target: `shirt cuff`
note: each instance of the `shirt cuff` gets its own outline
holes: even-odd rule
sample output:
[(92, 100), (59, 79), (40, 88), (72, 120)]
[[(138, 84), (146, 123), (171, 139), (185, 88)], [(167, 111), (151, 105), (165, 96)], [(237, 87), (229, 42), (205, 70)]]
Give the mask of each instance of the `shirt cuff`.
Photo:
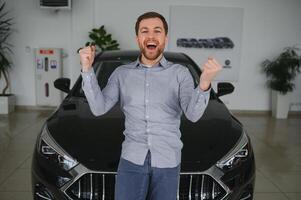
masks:
[(93, 68), (89, 69), (88, 71), (84, 72), (81, 70), (81, 74), (83, 79), (86, 80), (90, 80), (94, 73), (94, 72)]
[(200, 88), (200, 85), (198, 85), (195, 89), (195, 91), (199, 94), (206, 94), (210, 93), (211, 89), (211, 83), (209, 87), (206, 91), (205, 91)]
[(89, 90), (92, 90), (93, 86), (98, 84), (97, 79), (96, 81), (96, 76), (93, 68), (92, 67), (89, 71), (83, 72), (81, 69), (82, 82), (82, 86), (83, 90), (85, 88)]
[(93, 68), (90, 68), (88, 71), (84, 72), (83, 73), (82, 69), (80, 70), (81, 74), (88, 74), (92, 72), (93, 72)]

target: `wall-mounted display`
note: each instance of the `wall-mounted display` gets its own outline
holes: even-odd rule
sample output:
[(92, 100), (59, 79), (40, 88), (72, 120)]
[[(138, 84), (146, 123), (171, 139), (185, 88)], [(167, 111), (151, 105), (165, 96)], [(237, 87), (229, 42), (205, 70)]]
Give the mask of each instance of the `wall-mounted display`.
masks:
[(241, 50), (242, 31), (243, 23), (243, 8), (223, 7), (213, 7), (191, 6), (170, 6), (170, 19), (169, 23), (170, 27), (169, 38), (169, 50), (172, 51), (182, 52), (191, 56), (197, 63), (201, 67), (206, 61), (209, 56), (213, 56), (223, 65), (223, 69), (220, 74), (216, 77), (216, 81), (237, 81), (239, 74)]

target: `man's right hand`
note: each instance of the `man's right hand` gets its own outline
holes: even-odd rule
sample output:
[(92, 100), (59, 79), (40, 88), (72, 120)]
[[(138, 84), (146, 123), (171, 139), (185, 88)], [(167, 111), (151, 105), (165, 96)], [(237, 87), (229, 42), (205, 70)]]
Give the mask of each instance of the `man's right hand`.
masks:
[(93, 46), (88, 46), (80, 49), (79, 52), (80, 57), (80, 61), (82, 68), (82, 72), (86, 72), (90, 70), (92, 68), (93, 60), (94, 62), (95, 52), (96, 48), (94, 44)]

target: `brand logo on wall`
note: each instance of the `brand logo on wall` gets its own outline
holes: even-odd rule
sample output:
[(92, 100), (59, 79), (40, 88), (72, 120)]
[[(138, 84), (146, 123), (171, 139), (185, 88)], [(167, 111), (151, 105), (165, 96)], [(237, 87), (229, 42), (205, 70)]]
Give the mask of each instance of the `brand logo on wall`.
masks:
[(181, 38), (177, 39), (177, 47), (192, 48), (207, 48), (226, 49), (230, 49), (234, 48), (234, 44), (230, 38), (226, 37), (216, 37), (218, 38), (209, 39), (205, 39), (187, 38)]

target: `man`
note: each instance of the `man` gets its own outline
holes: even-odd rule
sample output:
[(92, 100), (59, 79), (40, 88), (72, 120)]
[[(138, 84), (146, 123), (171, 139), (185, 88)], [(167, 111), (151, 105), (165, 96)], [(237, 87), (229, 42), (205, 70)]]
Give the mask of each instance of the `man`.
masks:
[(186, 67), (169, 62), (163, 57), (163, 52), (168, 39), (168, 26), (163, 16), (154, 12), (147, 12), (138, 18), (135, 26), (137, 43), (141, 51), (141, 56), (134, 63), (118, 67), (111, 75), (105, 88), (101, 91), (98, 85), (94, 72), (91, 67), (95, 56), (95, 47), (86, 47), (80, 50), (80, 59), (82, 67), (83, 88), (90, 107), (94, 115), (98, 116), (107, 112), (120, 100), (121, 108), (125, 115), (125, 139), (122, 145), (122, 151), (117, 173), (117, 180), (115, 186), (115, 200), (145, 200), (147, 196), (152, 200), (176, 200), (179, 179), (182, 143), (180, 139), (180, 118), (183, 111), (189, 120), (195, 122), (199, 120), (208, 104), (211, 82), (221, 68), (215, 59), (211, 58), (204, 64), (199, 86), (195, 88), (191, 74)]

